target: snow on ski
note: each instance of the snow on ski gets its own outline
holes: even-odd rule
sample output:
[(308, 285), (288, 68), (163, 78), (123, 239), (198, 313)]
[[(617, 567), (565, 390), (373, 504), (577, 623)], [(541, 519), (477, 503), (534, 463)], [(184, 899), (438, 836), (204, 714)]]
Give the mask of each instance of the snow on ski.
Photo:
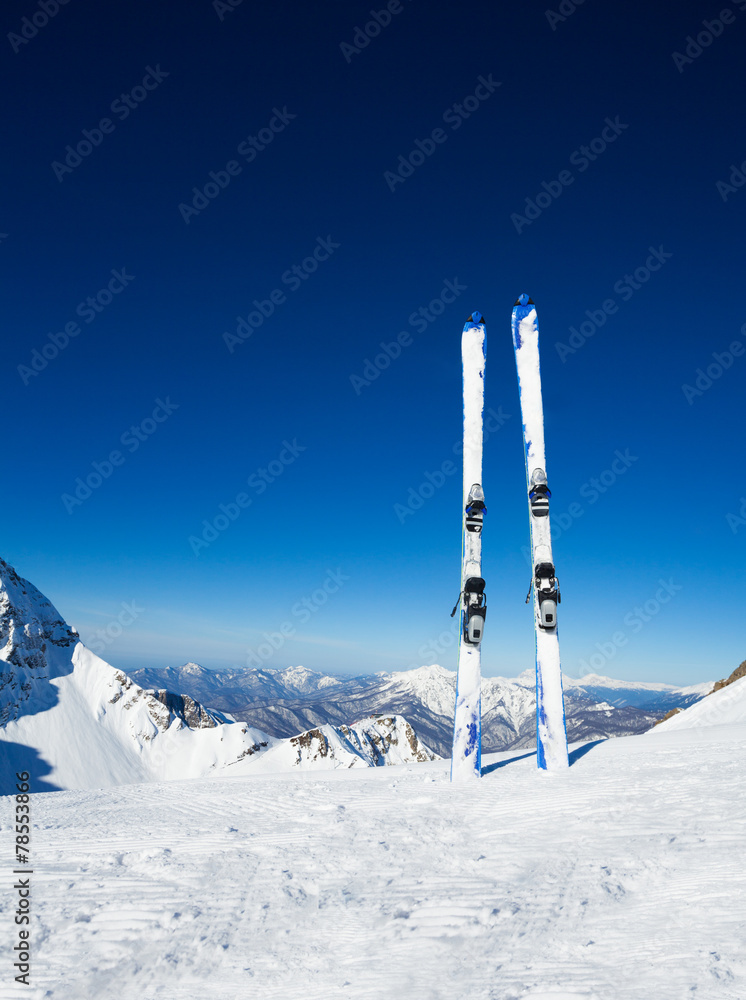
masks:
[(568, 758), (557, 621), (557, 606), (560, 601), (560, 592), (553, 561), (550, 530), (549, 501), (551, 494), (547, 484), (540, 369), (538, 320), (535, 306), (526, 293), (519, 295), (512, 312), (512, 331), (518, 377), (523, 429), (528, 491), (532, 560), (536, 645), (537, 767), (548, 770), (559, 770), (568, 766)]
[(485, 582), (481, 575), (481, 546), (483, 518), (486, 511), (482, 486), (483, 417), (484, 401), (484, 374), (486, 351), (486, 337), (484, 319), (479, 312), (474, 312), (465, 323), (462, 338), (464, 420), (463, 449), (463, 518), (461, 590), (452, 617), (461, 604), (460, 621), (460, 636), (451, 773), (451, 781), (462, 781), (481, 777), (481, 645), (486, 611)]

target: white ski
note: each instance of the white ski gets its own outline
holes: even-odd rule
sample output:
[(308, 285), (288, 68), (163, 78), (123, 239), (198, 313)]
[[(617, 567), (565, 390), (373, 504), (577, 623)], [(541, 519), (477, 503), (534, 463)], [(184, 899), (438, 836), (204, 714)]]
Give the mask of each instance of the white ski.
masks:
[(527, 476), (532, 558), (536, 645), (537, 759), (539, 769), (557, 770), (569, 767), (557, 622), (557, 606), (560, 601), (560, 592), (552, 556), (549, 509), (550, 492), (547, 484), (540, 370), (538, 321), (535, 306), (526, 294), (521, 294), (515, 304), (512, 315), (512, 330), (518, 376)]
[(465, 324), (462, 337), (464, 420), (463, 449), (463, 520), (461, 592), (452, 616), (460, 606), (460, 637), (451, 774), (451, 781), (462, 781), (481, 777), (481, 646), (486, 610), (485, 583), (481, 575), (481, 546), (483, 519), (486, 510), (482, 485), (482, 468), (484, 381), (486, 338), (484, 320), (480, 313), (474, 311)]

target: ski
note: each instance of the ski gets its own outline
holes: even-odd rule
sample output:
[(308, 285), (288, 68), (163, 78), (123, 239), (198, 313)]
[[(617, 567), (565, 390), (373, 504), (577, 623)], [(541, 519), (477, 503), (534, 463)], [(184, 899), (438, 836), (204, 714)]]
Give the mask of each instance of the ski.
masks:
[(486, 339), (484, 319), (479, 312), (474, 312), (465, 323), (462, 337), (463, 395), (464, 416), (463, 437), (463, 489), (461, 590), (451, 616), (460, 608), (460, 634), (451, 774), (451, 781), (462, 781), (481, 777), (481, 644), (486, 613), (485, 582), (481, 574), (481, 549), (483, 521), (486, 510), (482, 481), (484, 382)]
[(568, 767), (566, 728), (558, 636), (557, 607), (560, 602), (560, 591), (552, 556), (549, 509), (551, 496), (546, 473), (543, 412), (541, 388), (538, 321), (535, 306), (527, 294), (521, 294), (515, 304), (512, 315), (512, 332), (517, 368), (523, 429), (528, 495), (532, 566), (532, 576), (526, 603), (530, 601), (531, 587), (534, 593), (536, 652), (537, 762), (540, 769), (557, 770)]

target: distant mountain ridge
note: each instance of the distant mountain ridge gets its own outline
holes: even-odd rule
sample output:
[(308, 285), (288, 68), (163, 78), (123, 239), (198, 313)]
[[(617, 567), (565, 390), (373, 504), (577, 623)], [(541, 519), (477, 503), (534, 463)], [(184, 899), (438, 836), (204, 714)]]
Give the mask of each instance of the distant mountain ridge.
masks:
[[(280, 670), (254, 669), (216, 672), (192, 663), (176, 668), (135, 670), (130, 674), (144, 687), (170, 686), (230, 713), (236, 718), (280, 738), (324, 724), (341, 725), (349, 719), (374, 714), (399, 714), (408, 720), (426, 744), (442, 756), (450, 756), (453, 707), (455, 700), (455, 673), (433, 664), (413, 670), (352, 677), (326, 675), (295, 666)], [(582, 679), (564, 678), (568, 736), (572, 741), (634, 734), (646, 731), (673, 708), (684, 708), (700, 700), (712, 687), (711, 682), (685, 687), (647, 682), (627, 682), (590, 674)], [(485, 752), (532, 746), (535, 740), (535, 675), (531, 669), (515, 678), (484, 678), (482, 690), (483, 744)]]
[(652, 732), (656, 734), (661, 732), (746, 723), (746, 674), (742, 672), (738, 676), (716, 688), (705, 698), (693, 705), (674, 714), (657, 725)]
[[(743, 699), (744, 686), (740, 683), (735, 690), (728, 692), (725, 697), (718, 695), (724, 690), (746, 679), (746, 661), (743, 661), (728, 677), (717, 681), (710, 691), (706, 693), (707, 701), (700, 710), (688, 712), (686, 708), (675, 707), (669, 710), (666, 714), (655, 726), (659, 727), (680, 714), (685, 713), (687, 717), (675, 724), (674, 728), (682, 727), (687, 729), (690, 725), (717, 724), (733, 720), (728, 712), (721, 711), (726, 706), (733, 708), (732, 702), (737, 702)], [(717, 695), (718, 699), (711, 700), (711, 696)], [(735, 721), (744, 721), (737, 717)], [(744, 700), (741, 709), (746, 705)], [(740, 710), (736, 709), (736, 717)]]

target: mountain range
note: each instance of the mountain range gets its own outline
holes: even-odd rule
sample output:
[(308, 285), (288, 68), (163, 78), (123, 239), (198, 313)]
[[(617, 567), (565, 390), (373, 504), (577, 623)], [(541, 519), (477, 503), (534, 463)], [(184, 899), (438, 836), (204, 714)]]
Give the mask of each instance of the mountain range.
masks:
[[(230, 714), (238, 720), (279, 737), (288, 737), (301, 730), (325, 724), (340, 725), (351, 719), (382, 713), (401, 715), (407, 719), (425, 743), (443, 757), (450, 756), (455, 696), (456, 673), (435, 664), (412, 670), (345, 678), (317, 673), (297, 665), (280, 670), (252, 669), (236, 671), (214, 671), (190, 662), (178, 668), (134, 670), (129, 675), (143, 687), (177, 690)], [(572, 741), (631, 735), (646, 731), (674, 708), (684, 708), (696, 702), (713, 688), (712, 682), (685, 687), (656, 683), (621, 681), (589, 674), (579, 680), (563, 677), (568, 737)], [(482, 685), (482, 739), (485, 752), (529, 747), (535, 743), (535, 678), (532, 669), (514, 678), (484, 678)]]

